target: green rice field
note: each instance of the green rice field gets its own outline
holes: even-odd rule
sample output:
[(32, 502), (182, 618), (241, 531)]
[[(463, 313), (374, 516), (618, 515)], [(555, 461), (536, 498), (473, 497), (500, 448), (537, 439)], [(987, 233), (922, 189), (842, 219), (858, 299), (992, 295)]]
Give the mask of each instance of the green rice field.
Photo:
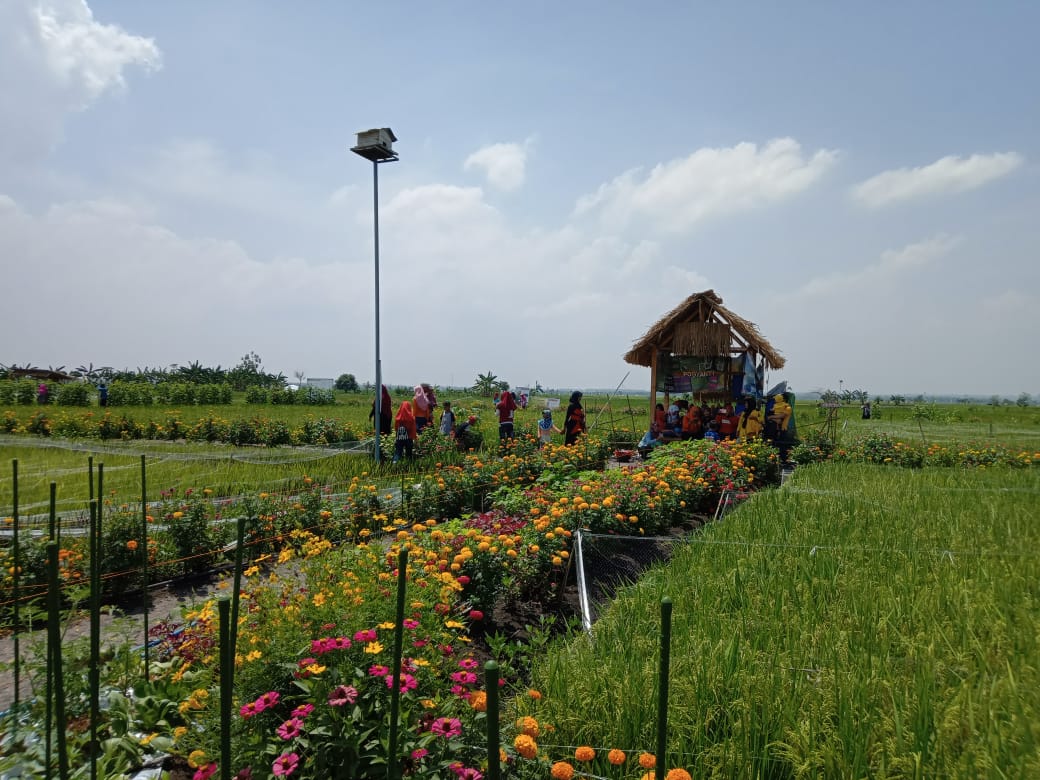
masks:
[(799, 469), (783, 488), (762, 492), (679, 548), (675, 558), (623, 593), (587, 638), (561, 646), (536, 665), (535, 683), (546, 695), (540, 719), (556, 725), (553, 741), (565, 745), (647, 745), (654, 733), (660, 602), (666, 595), (674, 601), (669, 736), (681, 765), (700, 768), (694, 777), (1040, 777), (1040, 476), (1035, 469), (894, 469), (867, 465), (825, 464)]

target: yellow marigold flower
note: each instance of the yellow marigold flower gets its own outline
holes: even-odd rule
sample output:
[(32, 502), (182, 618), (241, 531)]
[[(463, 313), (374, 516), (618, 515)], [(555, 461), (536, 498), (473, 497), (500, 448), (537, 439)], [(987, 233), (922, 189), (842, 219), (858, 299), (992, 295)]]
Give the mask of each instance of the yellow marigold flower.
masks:
[(638, 760), (639, 766), (645, 769), (650, 769), (655, 767), (656, 763), (656, 757), (652, 754), (644, 752), (640, 754)]
[(531, 759), (536, 758), (538, 749), (537, 744), (532, 737), (526, 734), (519, 734), (514, 741), (514, 746), (518, 754), (524, 758)]
[(148, 745), (158, 734), (154, 732), (140, 738), (139, 743), (144, 746)]
[(574, 767), (566, 761), (558, 761), (552, 765), (551, 772), (551, 777), (555, 780), (572, 780), (574, 773)]
[(592, 761), (595, 757), (595, 750), (590, 746), (579, 746), (575, 751), (575, 759), (584, 762)]
[(624, 763), (626, 759), (626, 755), (624, 751), (616, 748), (609, 750), (607, 757), (609, 763), (615, 766), (619, 766)]
[(188, 759), (189, 766), (192, 768), (197, 769), (202, 765), (206, 763), (206, 752), (200, 749), (196, 749), (189, 754)]
[(673, 768), (666, 773), (665, 780), (692, 780), (691, 775), (686, 770), (679, 768)]
[(280, 553), (278, 557), (278, 563), (283, 564), (287, 562), (292, 559), (293, 555), (293, 551), (291, 547), (285, 547)]
[(485, 691), (476, 691), (471, 694), (469, 702), (472, 709), (478, 712), (485, 712), (487, 709), (487, 695)]
[(323, 606), (326, 600), (326, 596), (323, 592), (319, 592), (312, 597), (312, 602), (315, 607), (319, 607)]
[(384, 630), (392, 630), (396, 628), (396, 624), (391, 621), (388, 621), (378, 624), (377, 628)]
[(173, 731), (173, 737), (174, 741), (178, 740), (186, 734), (188, 730), (186, 726), (176, 726)]
[(523, 734), (525, 734), (533, 738), (537, 738), (540, 732), (538, 723), (536, 719), (530, 716), (523, 716), (516, 721), (516, 728)]
[(248, 661), (254, 661), (259, 659), (263, 656), (260, 650), (253, 650), (246, 655), (245, 660)]
[(315, 675), (320, 674), (326, 670), (326, 666), (315, 663), (310, 665), (305, 668), (305, 670)]
[(367, 643), (363, 651), (368, 654), (378, 654), (384, 650), (384, 645), (377, 641)]

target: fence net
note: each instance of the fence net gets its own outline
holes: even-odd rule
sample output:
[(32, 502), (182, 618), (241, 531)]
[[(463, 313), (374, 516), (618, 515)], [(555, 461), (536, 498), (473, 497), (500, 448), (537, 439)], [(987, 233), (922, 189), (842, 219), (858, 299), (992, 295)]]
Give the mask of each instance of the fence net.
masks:
[[(677, 544), (688, 542), (693, 532), (676, 529), (675, 534), (666, 536), (627, 536), (596, 534), (583, 530), (575, 533), (574, 552), (578, 597), (583, 627), (587, 632), (620, 589), (634, 583), (651, 567), (669, 560)], [(749, 497), (750, 493), (742, 491), (723, 491), (713, 515), (713, 520), (719, 521), (730, 511)]]

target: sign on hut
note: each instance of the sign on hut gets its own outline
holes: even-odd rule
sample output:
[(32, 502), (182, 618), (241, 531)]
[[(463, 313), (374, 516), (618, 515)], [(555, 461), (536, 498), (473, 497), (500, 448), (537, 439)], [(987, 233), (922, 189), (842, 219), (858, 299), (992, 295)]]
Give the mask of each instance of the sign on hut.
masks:
[(651, 371), (651, 411), (655, 407), (657, 393), (671, 394), (688, 393), (701, 398), (729, 399), (747, 395), (762, 396), (765, 370), (780, 370), (786, 361), (760, 334), (756, 325), (724, 307), (721, 299), (712, 289), (692, 295), (664, 316), (637, 341), (624, 357), (627, 363), (649, 367)]

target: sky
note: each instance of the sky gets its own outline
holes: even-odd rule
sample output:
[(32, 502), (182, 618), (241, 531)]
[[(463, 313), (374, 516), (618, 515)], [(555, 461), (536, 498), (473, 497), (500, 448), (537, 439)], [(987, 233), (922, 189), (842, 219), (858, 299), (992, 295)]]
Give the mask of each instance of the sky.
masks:
[(252, 350), (267, 371), (372, 381), (375, 375), (373, 165), (349, 151), (360, 129), (392, 127), (400, 161), (379, 166), (380, 346), (384, 382), (467, 386), (488, 370), (515, 387), (648, 389), (650, 370), (626, 364), (622, 356), (660, 317), (695, 292), (712, 289), (784, 354), (786, 367), (768, 375), (802, 393), (842, 387), (885, 393), (1040, 395), (1036, 342), (1040, 331), (1040, 46), (1040, 5), (1026, 2), (793, 3), (396, 3), (86, 0), (0, 0), (0, 363), (131, 368), (190, 364), (233, 366)]

